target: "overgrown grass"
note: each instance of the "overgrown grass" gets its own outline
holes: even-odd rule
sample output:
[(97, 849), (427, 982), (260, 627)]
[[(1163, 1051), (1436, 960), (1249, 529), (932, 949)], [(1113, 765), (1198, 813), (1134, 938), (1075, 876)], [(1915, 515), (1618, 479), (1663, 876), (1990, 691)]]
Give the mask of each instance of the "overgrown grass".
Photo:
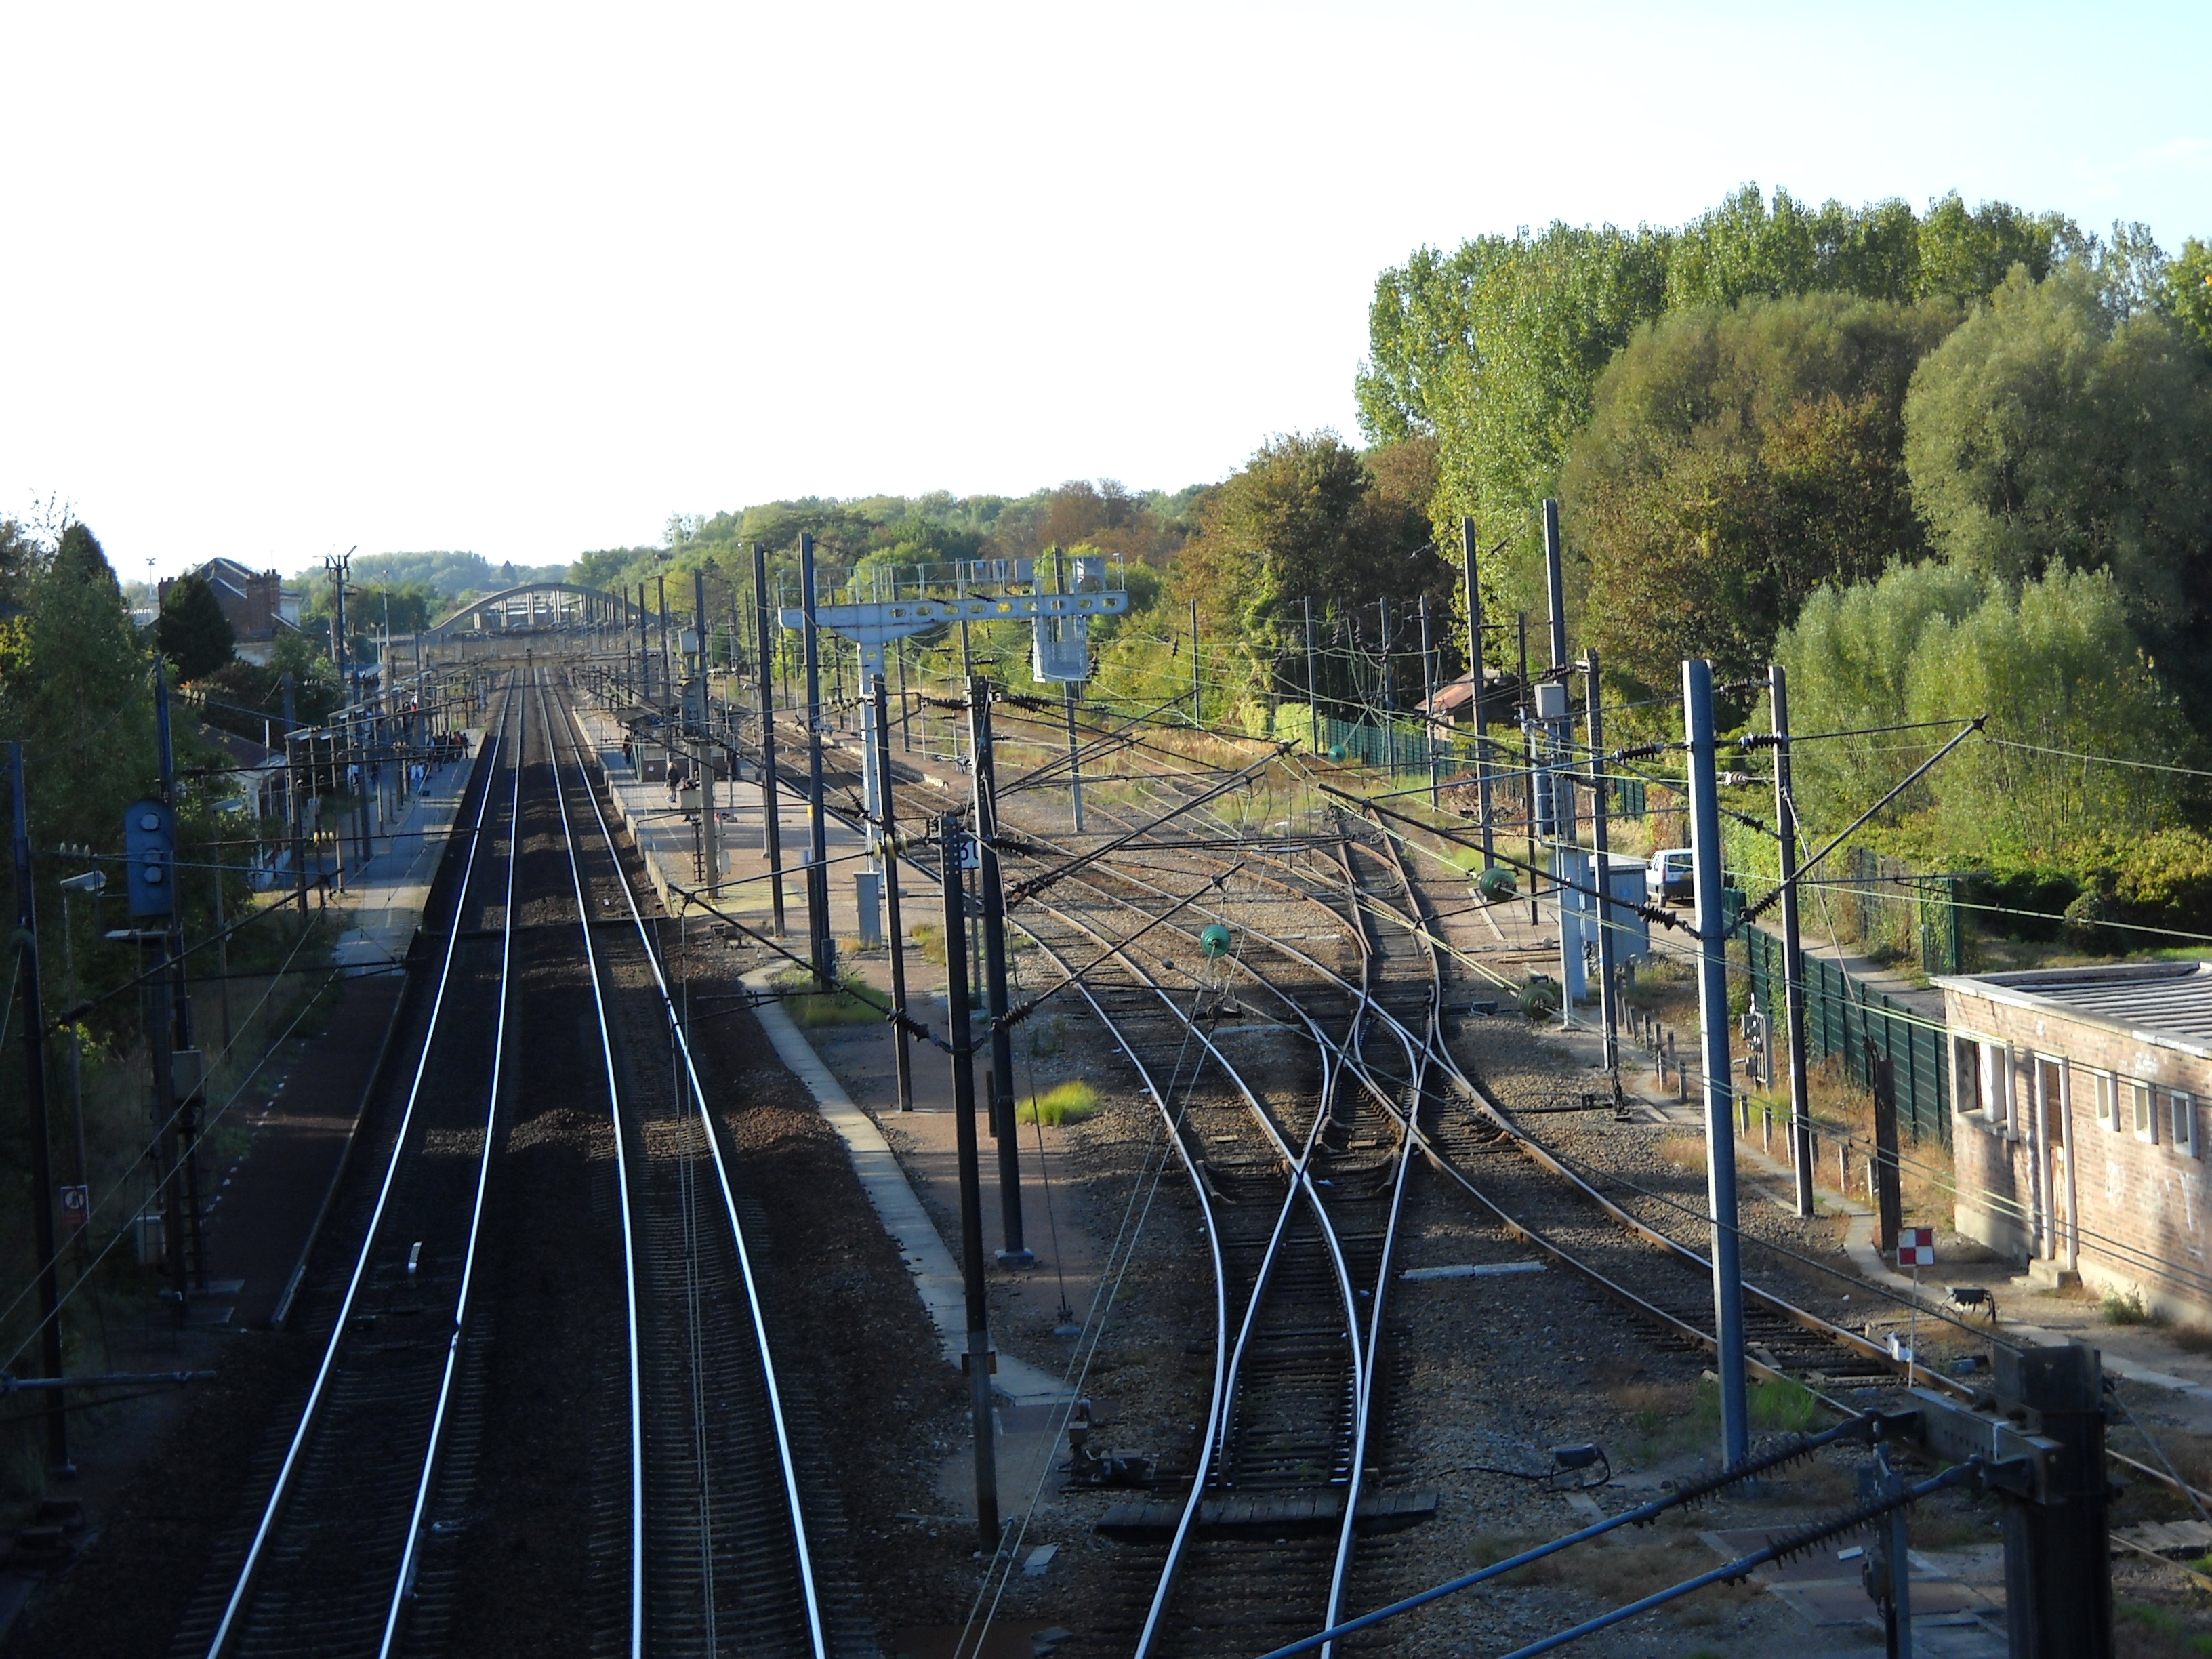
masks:
[(882, 1010), (854, 992), (882, 1000), (880, 994), (856, 975), (841, 975), (841, 989), (833, 993), (816, 989), (812, 975), (795, 969), (779, 975), (771, 982), (793, 1022), (804, 1029), (880, 1022), (884, 1018)]
[(908, 928), (908, 937), (927, 962), (943, 967), (946, 961), (945, 943), (942, 927), (927, 924), (915, 924)]
[(2117, 1651), (2137, 1659), (2188, 1659), (2194, 1656), (2212, 1655), (2212, 1633), (2190, 1629), (2190, 1622), (2172, 1610), (2148, 1602), (2118, 1599), (2115, 1603)]
[(2131, 1289), (2124, 1292), (2108, 1291), (2101, 1300), (2101, 1313), (2105, 1323), (2116, 1326), (2157, 1325), (2163, 1323), (2148, 1306), (2140, 1290)]
[(1019, 1121), (1025, 1123), (1042, 1122), (1054, 1127), (1089, 1118), (1098, 1109), (1099, 1101), (1097, 1091), (1086, 1082), (1075, 1079), (1060, 1084), (1022, 1105), (1018, 1113)]

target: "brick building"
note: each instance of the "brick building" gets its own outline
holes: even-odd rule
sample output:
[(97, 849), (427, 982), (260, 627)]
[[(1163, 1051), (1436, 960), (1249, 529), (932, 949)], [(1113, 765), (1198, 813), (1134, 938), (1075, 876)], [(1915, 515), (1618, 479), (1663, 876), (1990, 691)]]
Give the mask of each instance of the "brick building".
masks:
[[(299, 623), (301, 597), (297, 591), (285, 587), (276, 570), (256, 572), (236, 561), (218, 556), (190, 573), (207, 580), (231, 627), (240, 656), (265, 664), (270, 647), (280, 629), (296, 631)], [(158, 599), (165, 604), (173, 581), (165, 579), (159, 585)]]
[(1942, 978), (1952, 1054), (1958, 1231), (2029, 1262), (2033, 1276), (2054, 1283), (2073, 1273), (2096, 1290), (2139, 1294), (2148, 1309), (2200, 1325), (2212, 1325), (2212, 1219), (2208, 1219), (2203, 1144), (2212, 1094), (2212, 963), (2136, 963)]

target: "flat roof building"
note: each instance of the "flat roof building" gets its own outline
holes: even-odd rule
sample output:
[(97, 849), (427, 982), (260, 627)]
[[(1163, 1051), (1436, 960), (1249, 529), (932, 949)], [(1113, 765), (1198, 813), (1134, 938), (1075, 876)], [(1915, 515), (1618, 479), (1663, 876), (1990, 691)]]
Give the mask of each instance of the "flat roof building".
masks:
[(2204, 1153), (2207, 1102), (2212, 1102), (2212, 962), (2136, 963), (1942, 978), (1953, 1066), (1958, 1231), (2029, 1262), (2030, 1273), (2051, 1284), (2078, 1279), (2104, 1291), (2140, 1297), (2147, 1310), (2212, 1326), (2212, 1217), (2208, 1217)]

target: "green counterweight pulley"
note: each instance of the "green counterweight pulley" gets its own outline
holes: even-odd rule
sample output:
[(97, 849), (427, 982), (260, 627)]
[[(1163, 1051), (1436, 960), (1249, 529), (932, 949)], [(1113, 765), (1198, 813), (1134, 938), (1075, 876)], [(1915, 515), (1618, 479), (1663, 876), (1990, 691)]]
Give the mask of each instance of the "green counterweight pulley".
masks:
[(1218, 958), (1228, 953), (1231, 949), (1232, 941), (1230, 929), (1218, 922), (1208, 925), (1200, 933), (1199, 939), (1200, 947), (1203, 954), (1209, 958)]
[(1492, 866), (1483, 872), (1477, 883), (1478, 890), (1485, 899), (1493, 902), (1512, 896), (1517, 889), (1514, 872), (1503, 866)]

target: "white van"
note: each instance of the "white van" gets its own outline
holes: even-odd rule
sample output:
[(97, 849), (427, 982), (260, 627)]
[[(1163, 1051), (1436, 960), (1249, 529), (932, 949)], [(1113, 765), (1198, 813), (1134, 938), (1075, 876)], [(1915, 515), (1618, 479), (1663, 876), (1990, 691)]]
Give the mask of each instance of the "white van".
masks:
[(1692, 852), (1688, 848), (1655, 851), (1648, 866), (1647, 880), (1651, 894), (1662, 904), (1691, 905), (1694, 897)]

